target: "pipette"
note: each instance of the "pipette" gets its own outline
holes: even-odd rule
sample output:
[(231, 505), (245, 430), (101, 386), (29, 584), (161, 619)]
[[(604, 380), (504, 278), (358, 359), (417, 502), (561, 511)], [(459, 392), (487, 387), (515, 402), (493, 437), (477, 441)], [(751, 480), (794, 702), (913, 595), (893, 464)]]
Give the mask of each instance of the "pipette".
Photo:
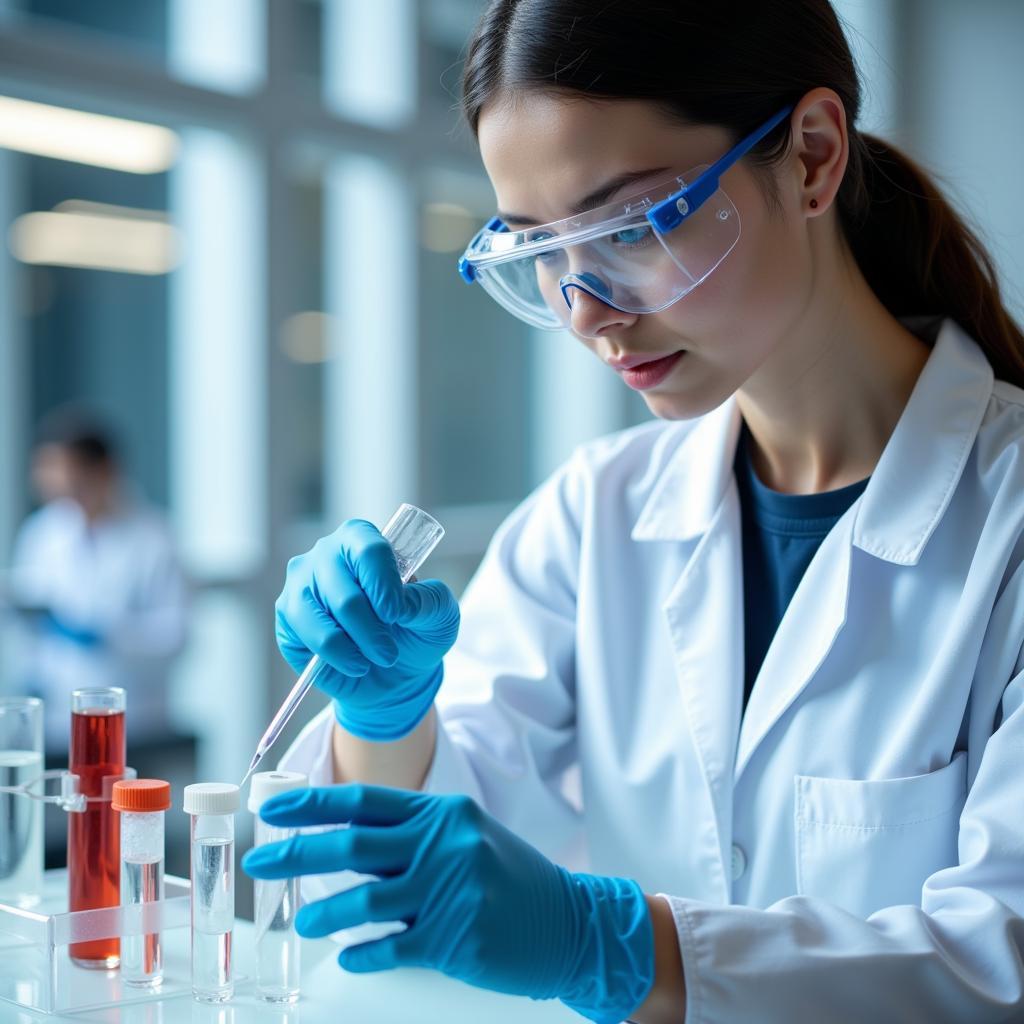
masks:
[[(415, 506), (402, 503), (381, 532), (393, 548), (402, 584), (407, 583), (443, 537), (444, 529), (432, 516)], [(244, 785), (278, 737), (313, 684), (316, 675), (322, 665), (321, 659), (314, 654), (275, 715), (261, 738), (240, 786)]]

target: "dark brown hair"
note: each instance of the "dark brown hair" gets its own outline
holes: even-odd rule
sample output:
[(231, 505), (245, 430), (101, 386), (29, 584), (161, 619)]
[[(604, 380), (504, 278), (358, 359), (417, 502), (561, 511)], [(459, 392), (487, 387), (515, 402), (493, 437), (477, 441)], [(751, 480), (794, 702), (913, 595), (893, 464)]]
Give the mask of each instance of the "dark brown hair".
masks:
[[(462, 79), (462, 110), (475, 135), (483, 105), (501, 94), (536, 88), (606, 98), (650, 100), (684, 123), (723, 126), (737, 141), (784, 107), (820, 85), (834, 90), (844, 103), (848, 121), (849, 161), (837, 198), (838, 215), (845, 237), (869, 285), (893, 315), (944, 314), (957, 320), (979, 343), (998, 377), (1024, 387), (1024, 336), (1003, 303), (993, 262), (981, 241), (946, 200), (927, 172), (891, 145), (855, 128), (862, 93), (854, 61), (838, 18), (827, 0), (530, 0), (491, 0), (480, 18), (469, 43)], [(789, 121), (785, 121), (752, 150), (747, 159), (764, 170), (785, 155), (789, 144)]]
[(93, 467), (113, 465), (117, 460), (117, 445), (113, 432), (101, 417), (85, 407), (75, 404), (68, 404), (52, 410), (40, 421), (35, 432), (35, 447), (50, 445), (64, 449), (75, 457), (80, 463)]

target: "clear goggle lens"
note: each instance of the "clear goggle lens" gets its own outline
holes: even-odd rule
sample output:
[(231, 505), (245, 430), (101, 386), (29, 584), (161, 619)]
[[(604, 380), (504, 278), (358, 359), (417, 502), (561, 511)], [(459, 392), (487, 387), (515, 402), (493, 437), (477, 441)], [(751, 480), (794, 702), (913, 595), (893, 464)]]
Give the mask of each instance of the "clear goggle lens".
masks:
[(706, 166), (699, 166), (641, 197), (599, 208), (584, 215), (525, 231), (485, 233), (468, 255), (480, 283), (495, 300), (520, 319), (544, 329), (561, 330), (570, 326), (572, 303), (581, 290), (627, 313), (657, 312), (689, 293), (721, 263), (738, 241), (740, 233), (739, 213), (727, 195), (719, 188), (676, 228), (661, 236), (644, 216), (646, 210), (696, 177)]

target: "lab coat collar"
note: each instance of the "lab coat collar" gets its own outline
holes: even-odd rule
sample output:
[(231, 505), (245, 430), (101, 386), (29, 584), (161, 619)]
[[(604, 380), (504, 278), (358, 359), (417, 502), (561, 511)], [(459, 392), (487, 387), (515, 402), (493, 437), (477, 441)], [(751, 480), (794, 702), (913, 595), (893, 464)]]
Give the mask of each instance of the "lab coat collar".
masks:
[[(954, 320), (942, 320), (931, 353), (860, 500), (852, 535), (852, 544), (890, 563), (915, 565), (956, 489), (992, 392), (994, 373), (981, 348)], [(634, 540), (690, 540), (706, 532), (732, 478), (733, 464), (742, 418), (734, 395), (703, 417), (688, 433), (662, 472), (637, 519), (631, 535)], [(904, 320), (913, 331), (928, 326), (928, 317)]]

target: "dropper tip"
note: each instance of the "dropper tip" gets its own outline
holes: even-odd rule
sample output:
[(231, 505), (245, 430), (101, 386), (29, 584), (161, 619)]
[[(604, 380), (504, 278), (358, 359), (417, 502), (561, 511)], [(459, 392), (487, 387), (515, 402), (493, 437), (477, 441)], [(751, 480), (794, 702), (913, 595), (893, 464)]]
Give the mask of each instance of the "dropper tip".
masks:
[(249, 779), (258, 763), (258, 759), (255, 759), (250, 765), (239, 785), (239, 789), (243, 788)]

